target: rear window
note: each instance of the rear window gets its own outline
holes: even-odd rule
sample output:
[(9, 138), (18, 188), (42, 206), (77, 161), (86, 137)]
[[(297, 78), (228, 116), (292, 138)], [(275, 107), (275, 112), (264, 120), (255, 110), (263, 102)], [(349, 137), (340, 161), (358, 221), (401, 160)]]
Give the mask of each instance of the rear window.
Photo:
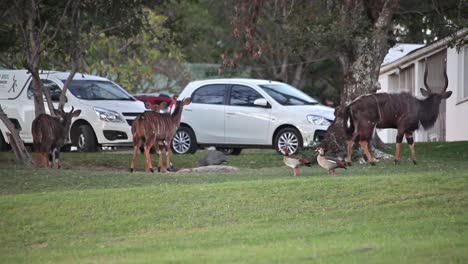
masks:
[(216, 84), (212, 85), (208, 85), (198, 88), (192, 95), (192, 103), (207, 104), (224, 104), (226, 89), (226, 85), (222, 84)]

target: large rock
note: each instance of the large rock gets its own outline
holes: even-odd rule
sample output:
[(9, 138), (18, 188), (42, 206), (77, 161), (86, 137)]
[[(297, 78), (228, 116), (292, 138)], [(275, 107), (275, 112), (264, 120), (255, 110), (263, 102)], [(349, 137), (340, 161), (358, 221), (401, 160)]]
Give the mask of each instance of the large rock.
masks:
[(208, 165), (210, 166), (205, 166), (194, 168), (182, 169), (176, 172), (179, 173), (195, 172), (200, 173), (212, 173), (216, 172), (217, 173), (221, 172), (226, 173), (235, 172), (239, 171), (239, 168), (230, 166), (222, 165)]
[(207, 155), (203, 158), (198, 161), (197, 164), (198, 167), (214, 165), (220, 165), (224, 163), (226, 163), (226, 161), (224, 153), (221, 152), (216, 150), (208, 150)]

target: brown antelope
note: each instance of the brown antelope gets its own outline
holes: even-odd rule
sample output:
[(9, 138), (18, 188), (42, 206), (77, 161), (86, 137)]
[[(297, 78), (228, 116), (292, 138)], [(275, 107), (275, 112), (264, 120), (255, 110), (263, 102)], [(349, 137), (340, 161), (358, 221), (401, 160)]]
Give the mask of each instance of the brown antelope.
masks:
[(346, 161), (350, 166), (352, 147), (354, 142), (359, 142), (360, 145), (370, 163), (374, 165), (375, 163), (368, 149), (368, 143), (372, 136), (375, 128), (393, 128), (397, 129), (395, 156), (395, 164), (399, 164), (400, 148), (404, 135), (410, 148), (412, 162), (416, 165), (416, 158), (414, 146), (413, 133), (421, 124), (424, 129), (432, 127), (436, 121), (439, 113), (439, 106), (442, 100), (451, 97), (452, 91), (446, 91), (448, 84), (446, 69), (444, 69), (445, 86), (440, 93), (432, 91), (427, 82), (427, 77), (428, 71), (426, 66), (424, 76), (424, 84), (426, 89), (420, 88), (421, 92), (425, 99), (421, 100), (407, 93), (392, 94), (384, 93), (379, 93), (366, 95), (359, 97), (347, 106), (344, 112), (344, 124), (347, 137), (347, 157)]
[(162, 157), (162, 152), (161, 147), (158, 147), (158, 153), (159, 157), (158, 164), (158, 168), (161, 168), (161, 172), (166, 172), (166, 167), (170, 169), (170, 149), (169, 144), (171, 144), (172, 139), (179, 126), (182, 112), (184, 106), (190, 104), (192, 98), (186, 98), (181, 101), (176, 101), (174, 108), (174, 112), (171, 114), (164, 114), (154, 111), (147, 111), (137, 116), (132, 124), (133, 148), (134, 148), (130, 171), (133, 172), (135, 171), (136, 160), (139, 148), (141, 143), (144, 143), (145, 171), (149, 171), (154, 172), (150, 156), (150, 150), (153, 146), (155, 149), (157, 144), (163, 144), (166, 151), (166, 166), (163, 166)]
[(66, 112), (62, 109), (56, 110), (57, 117), (53, 117), (47, 114), (41, 114), (35, 118), (32, 124), (33, 148), (36, 153), (34, 158), (36, 167), (39, 167), (39, 159), (42, 158), (42, 167), (47, 167), (48, 159), (49, 157), (50, 166), (53, 167), (54, 160), (57, 168), (61, 168), (59, 154), (61, 148), (69, 138), (69, 132), (72, 118), (80, 116), (81, 110), (76, 110), (75, 112), (72, 106), (71, 112)]
[[(149, 110), (153, 111), (157, 113), (161, 113), (162, 109), (166, 108), (168, 106), (167, 102), (161, 102), (160, 104), (156, 104), (152, 105), (148, 102), (145, 102), (145, 108)], [(139, 148), (141, 153), (144, 153), (144, 146), (142, 145), (141, 144)], [(158, 142), (158, 146), (159, 148), (163, 148), (164, 146), (162, 142)], [(173, 103), (177, 102), (176, 101), (173, 97)], [(154, 149), (150, 150), (153, 151)]]

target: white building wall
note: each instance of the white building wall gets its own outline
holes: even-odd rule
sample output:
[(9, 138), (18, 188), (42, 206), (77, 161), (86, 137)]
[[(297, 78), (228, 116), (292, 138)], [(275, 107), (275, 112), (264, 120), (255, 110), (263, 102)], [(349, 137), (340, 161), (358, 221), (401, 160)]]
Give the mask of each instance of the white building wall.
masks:
[[(381, 140), (385, 143), (395, 143), (396, 139), (396, 129), (377, 129), (377, 133)], [(390, 91), (390, 74), (394, 73), (393, 72), (389, 72), (379, 76), (379, 81), (381, 89), (377, 92), (382, 93), (389, 93)]]
[(466, 47), (461, 49), (459, 54), (454, 47), (447, 50), (447, 70), (449, 82), (448, 91), (452, 91), (451, 97), (447, 99), (446, 131), (446, 141), (464, 141), (468, 140), (468, 97), (463, 94), (464, 84), (468, 83), (465, 78), (468, 78), (468, 61), (464, 58), (468, 58), (468, 53), (466, 56), (464, 53), (468, 52), (468, 46), (464, 46)]
[[(424, 59), (419, 61), (415, 62), (415, 84), (413, 94), (416, 98), (420, 99), (424, 99), (425, 98), (421, 93), (421, 88), (425, 88), (424, 85), (424, 79), (425, 63)], [(423, 142), (430, 141), (429, 138), (427, 130), (426, 132), (420, 125), (420, 128), (414, 132), (414, 138), (415, 142)]]

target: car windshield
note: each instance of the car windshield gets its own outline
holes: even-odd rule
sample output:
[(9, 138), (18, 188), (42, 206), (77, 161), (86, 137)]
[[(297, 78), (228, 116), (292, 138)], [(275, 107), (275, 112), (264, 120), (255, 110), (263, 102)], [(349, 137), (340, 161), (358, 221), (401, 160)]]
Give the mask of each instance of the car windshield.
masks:
[(129, 100), (134, 101), (134, 99), (130, 96), (121, 88), (115, 84), (109, 81), (93, 80), (72, 80), (68, 90), (76, 97), (80, 99), (87, 100)]
[(319, 103), (317, 101), (301, 91), (289, 85), (282, 83), (273, 83), (269, 84), (259, 85), (265, 91), (275, 100), (279, 103), (283, 105), (314, 105)]

